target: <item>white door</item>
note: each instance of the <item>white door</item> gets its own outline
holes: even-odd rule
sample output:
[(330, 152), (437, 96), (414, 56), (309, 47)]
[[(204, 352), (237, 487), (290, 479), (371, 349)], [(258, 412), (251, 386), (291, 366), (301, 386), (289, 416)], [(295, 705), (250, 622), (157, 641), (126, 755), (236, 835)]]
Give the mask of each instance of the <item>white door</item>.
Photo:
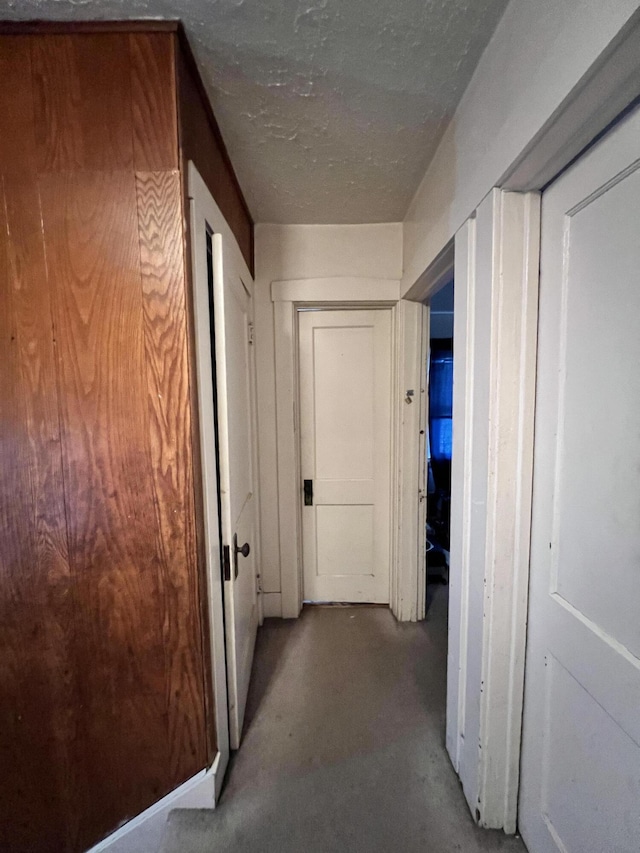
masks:
[(541, 267), (530, 598), (519, 827), (531, 853), (637, 853), (640, 846), (640, 114), (637, 110), (587, 153), (543, 195), (542, 210)]
[(302, 513), (304, 580), (304, 600), (311, 601), (389, 603), (390, 541), (391, 401), (391, 310), (313, 310), (299, 312), (301, 473), (305, 486)]
[[(192, 197), (192, 232), (195, 266), (195, 289), (201, 293), (196, 302), (202, 313), (206, 310), (209, 333), (206, 340), (198, 339), (198, 348), (207, 347), (214, 366), (212, 373), (217, 389), (217, 434), (213, 437), (217, 443), (222, 559), (230, 745), (233, 750), (239, 746), (253, 657), (258, 620), (256, 551), (257, 543), (257, 518), (255, 488), (254, 395), (253, 379), (252, 320), (253, 303), (248, 286), (252, 285), (250, 274), (218, 208), (192, 164), (190, 170), (190, 193)], [(213, 325), (209, 316), (213, 309)]]

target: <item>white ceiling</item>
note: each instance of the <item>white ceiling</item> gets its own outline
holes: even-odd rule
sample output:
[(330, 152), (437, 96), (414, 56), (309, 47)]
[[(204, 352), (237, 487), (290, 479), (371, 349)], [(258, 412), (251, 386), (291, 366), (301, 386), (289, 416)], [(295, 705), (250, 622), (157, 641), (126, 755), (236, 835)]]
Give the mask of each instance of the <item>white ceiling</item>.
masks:
[(506, 5), (508, 0), (0, 0), (0, 19), (90, 19), (162, 17), (182, 19), (207, 86), (218, 122), (255, 221), (299, 223), (343, 223), (401, 221), (441, 136)]

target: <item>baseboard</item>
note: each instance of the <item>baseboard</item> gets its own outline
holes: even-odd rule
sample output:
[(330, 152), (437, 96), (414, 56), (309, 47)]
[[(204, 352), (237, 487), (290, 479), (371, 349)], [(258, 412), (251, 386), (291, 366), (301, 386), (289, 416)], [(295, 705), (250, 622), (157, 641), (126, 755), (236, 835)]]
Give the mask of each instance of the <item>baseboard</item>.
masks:
[(218, 756), (211, 768), (203, 770), (136, 817), (129, 821), (108, 837), (93, 847), (87, 853), (156, 853), (160, 848), (168, 814), (174, 809), (211, 809), (215, 807), (215, 785)]
[(282, 616), (282, 611), (281, 592), (276, 593), (262, 593), (262, 600), (263, 614), (264, 618), (274, 617), (281, 618)]

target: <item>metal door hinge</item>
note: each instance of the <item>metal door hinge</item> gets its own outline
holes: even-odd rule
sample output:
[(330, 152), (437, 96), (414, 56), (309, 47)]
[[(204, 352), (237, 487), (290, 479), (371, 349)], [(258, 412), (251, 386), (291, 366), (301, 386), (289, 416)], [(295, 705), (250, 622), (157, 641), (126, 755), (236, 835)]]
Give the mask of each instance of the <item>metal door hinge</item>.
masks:
[(230, 546), (224, 544), (223, 549), (223, 575), (225, 581), (231, 581), (231, 571), (230, 550)]
[(257, 594), (262, 594), (261, 577), (260, 573), (256, 574), (256, 590)]
[(248, 343), (253, 346), (254, 340), (254, 324), (250, 321), (248, 324)]

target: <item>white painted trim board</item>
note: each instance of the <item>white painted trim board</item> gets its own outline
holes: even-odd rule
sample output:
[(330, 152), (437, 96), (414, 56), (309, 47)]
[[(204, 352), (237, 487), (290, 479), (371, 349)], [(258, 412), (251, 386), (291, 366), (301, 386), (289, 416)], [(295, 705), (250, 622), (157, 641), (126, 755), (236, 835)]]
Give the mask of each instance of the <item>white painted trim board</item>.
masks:
[(215, 807), (216, 795), (216, 780), (220, 753), (209, 770), (203, 770), (124, 825), (88, 851), (88, 853), (156, 853), (160, 848), (168, 814), (174, 809), (211, 809)]
[(454, 361), (454, 434), (452, 477), (449, 644), (446, 744), (475, 821), (484, 826), (516, 831), (529, 559), (536, 350), (540, 195), (536, 193), (521, 194), (494, 190), (456, 236), (456, 263)]
[(362, 302), (374, 303), (379, 302), (397, 302), (400, 298), (400, 281), (392, 279), (378, 279), (362, 277), (333, 277), (329, 278), (300, 279), (271, 282), (271, 297), (273, 302), (319, 303)]

